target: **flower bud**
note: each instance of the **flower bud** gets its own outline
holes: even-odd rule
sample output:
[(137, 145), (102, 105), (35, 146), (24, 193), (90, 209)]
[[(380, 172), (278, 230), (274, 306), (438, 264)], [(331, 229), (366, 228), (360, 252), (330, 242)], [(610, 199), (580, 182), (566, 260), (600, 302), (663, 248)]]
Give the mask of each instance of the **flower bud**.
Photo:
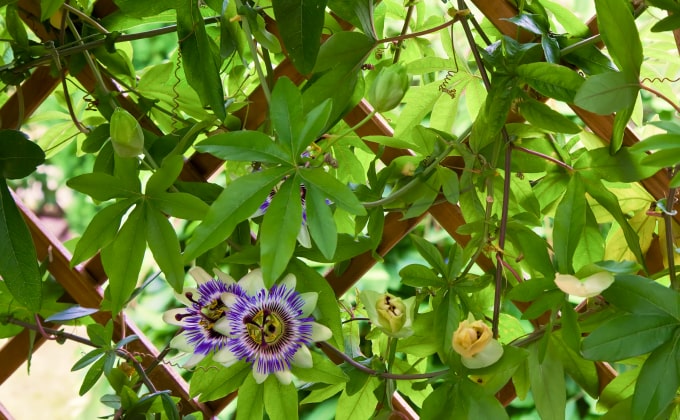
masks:
[(382, 68), (376, 77), (368, 92), (368, 100), (377, 112), (389, 111), (399, 105), (409, 87), (410, 82), (409, 77), (404, 66), (400, 64), (392, 64), (391, 66)]
[(375, 305), (378, 315), (379, 325), (393, 333), (398, 332), (404, 325), (406, 321), (406, 307), (400, 298), (394, 296), (388, 293), (385, 293), (379, 297)]
[(136, 119), (127, 111), (120, 107), (115, 109), (112, 115), (110, 125), (110, 135), (114, 150), (120, 157), (135, 157), (143, 153), (144, 149), (144, 136), (141, 127)]
[(388, 293), (380, 293), (369, 290), (365, 290), (360, 293), (360, 299), (364, 306), (368, 316), (374, 326), (389, 336), (397, 338), (402, 338), (407, 337), (413, 334), (412, 324), (412, 320), (415, 304), (415, 296), (404, 300)]
[(461, 355), (461, 360), (464, 365), (469, 368), (479, 368), (489, 366), (499, 360), (503, 353), (503, 349), (499, 342), (493, 339), (491, 329), (481, 320), (477, 320), (470, 314), (467, 320), (460, 322), (458, 328), (452, 338), (452, 346), (455, 351)]

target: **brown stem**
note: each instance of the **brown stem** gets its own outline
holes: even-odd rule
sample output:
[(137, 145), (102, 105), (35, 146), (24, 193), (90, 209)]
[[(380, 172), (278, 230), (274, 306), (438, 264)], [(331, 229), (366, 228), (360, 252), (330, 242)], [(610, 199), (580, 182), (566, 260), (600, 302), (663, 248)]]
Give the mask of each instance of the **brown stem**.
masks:
[[(406, 15), (403, 26), (401, 31), (400, 36), (406, 35), (413, 12), (415, 8), (415, 3), (408, 6)], [(393, 63), (397, 63), (399, 60), (404, 39), (400, 39), (396, 44), (396, 48), (393, 59)]]
[(666, 102), (674, 108), (676, 112), (680, 113), (680, 106), (672, 101), (672, 100), (660, 92), (648, 86), (644, 85), (640, 82), (640, 88), (649, 92), (653, 94)]
[(519, 146), (512, 146), (517, 150), (521, 151), (525, 153), (533, 155), (549, 161), (558, 165), (564, 168), (570, 172), (574, 172), (574, 168), (567, 164), (563, 162), (548, 155), (529, 149)]

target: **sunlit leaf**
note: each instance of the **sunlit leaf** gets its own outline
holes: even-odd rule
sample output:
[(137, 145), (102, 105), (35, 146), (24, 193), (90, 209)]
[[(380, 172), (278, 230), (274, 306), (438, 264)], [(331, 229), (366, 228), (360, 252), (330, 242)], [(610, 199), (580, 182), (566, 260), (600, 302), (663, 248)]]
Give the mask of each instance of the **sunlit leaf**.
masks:
[[(238, 161), (254, 161), (279, 164), (290, 164), (291, 159), (290, 153), (285, 150), (280, 143), (276, 142), (266, 135), (260, 132), (254, 131), (244, 130), (218, 134), (196, 144), (195, 149), (200, 152), (209, 153), (223, 160)], [(281, 124), (291, 125), (289, 121)]]
[(324, 24), (324, 16), (327, 0), (285, 0), (273, 2), (273, 10), (278, 22), (282, 40), (292, 62), (301, 75), (310, 73), (315, 64), (321, 42), (321, 34)]

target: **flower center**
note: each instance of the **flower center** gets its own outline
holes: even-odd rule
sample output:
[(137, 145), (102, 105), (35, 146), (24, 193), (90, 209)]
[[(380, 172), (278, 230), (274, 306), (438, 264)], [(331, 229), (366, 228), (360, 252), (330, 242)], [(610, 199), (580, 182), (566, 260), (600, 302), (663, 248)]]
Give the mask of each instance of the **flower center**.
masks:
[(250, 319), (246, 319), (246, 328), (249, 336), (258, 346), (266, 346), (274, 344), (284, 335), (285, 329), (285, 325), (281, 318), (275, 313), (273, 313), (265, 309), (261, 309)]
[(201, 326), (207, 329), (212, 329), (214, 323), (222, 317), (224, 313), (227, 309), (222, 302), (215, 299), (208, 304), (202, 307), (200, 311), (202, 318), (199, 322)]

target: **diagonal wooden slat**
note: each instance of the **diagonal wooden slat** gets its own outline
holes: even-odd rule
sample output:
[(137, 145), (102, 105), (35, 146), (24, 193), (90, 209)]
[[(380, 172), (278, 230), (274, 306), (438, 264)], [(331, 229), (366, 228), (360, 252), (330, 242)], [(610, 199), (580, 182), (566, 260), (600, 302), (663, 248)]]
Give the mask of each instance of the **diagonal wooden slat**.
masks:
[[(31, 345), (30, 341), (31, 339), (29, 331), (26, 328), (17, 335), (11, 338), (0, 350), (0, 359), (3, 363), (0, 363), (0, 387), (27, 359)], [(33, 350), (36, 350), (45, 343), (44, 338), (38, 334), (33, 343)]]
[(0, 109), (0, 128), (11, 129), (17, 129), (20, 123), (19, 118), (21, 113), (24, 120), (35, 112), (45, 99), (49, 96), (59, 83), (58, 79), (54, 79), (50, 74), (50, 67), (38, 67), (21, 85), (21, 95), (23, 95), (23, 111), (20, 111), (20, 105), (19, 94), (16, 90)]

